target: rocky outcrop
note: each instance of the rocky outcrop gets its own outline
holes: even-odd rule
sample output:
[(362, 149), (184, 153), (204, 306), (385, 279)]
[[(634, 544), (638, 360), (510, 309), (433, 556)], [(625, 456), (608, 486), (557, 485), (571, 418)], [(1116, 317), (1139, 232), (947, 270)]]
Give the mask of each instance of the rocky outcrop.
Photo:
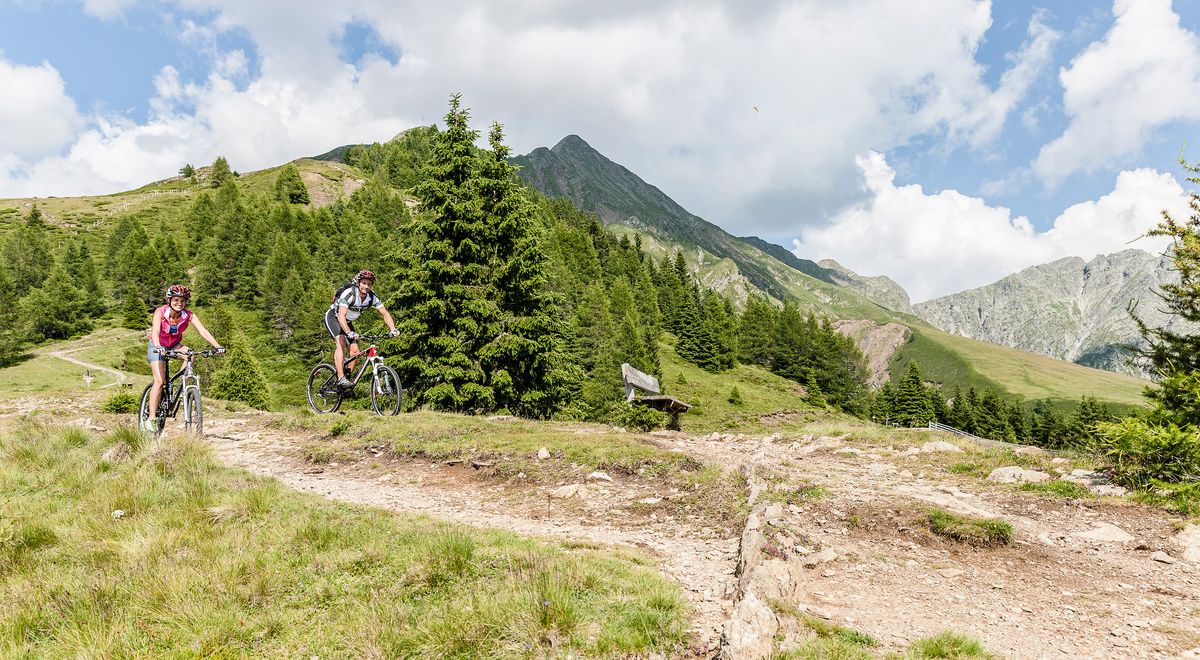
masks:
[(835, 284), (855, 291), (864, 297), (888, 309), (908, 313), (914, 313), (907, 291), (897, 283), (886, 276), (864, 276), (847, 269), (836, 261), (831, 259), (825, 259), (818, 262), (819, 266), (830, 272)]
[(1178, 327), (1178, 321), (1165, 314), (1155, 292), (1161, 284), (1177, 280), (1168, 258), (1133, 249), (1096, 257), (1089, 262), (1074, 256), (1026, 269), (990, 285), (915, 304), (913, 312), (931, 324), (947, 332), (1025, 350), (1102, 369), (1143, 376), (1139, 369), (1128, 364), (1127, 344), (1140, 342), (1140, 334), (1126, 307), (1135, 304), (1138, 315), (1153, 327)]
[(869, 320), (838, 321), (835, 326), (841, 334), (854, 340), (859, 349), (866, 356), (870, 372), (870, 384), (877, 387), (890, 379), (889, 364), (894, 353), (911, 338), (911, 331), (907, 326), (893, 322), (881, 325)]

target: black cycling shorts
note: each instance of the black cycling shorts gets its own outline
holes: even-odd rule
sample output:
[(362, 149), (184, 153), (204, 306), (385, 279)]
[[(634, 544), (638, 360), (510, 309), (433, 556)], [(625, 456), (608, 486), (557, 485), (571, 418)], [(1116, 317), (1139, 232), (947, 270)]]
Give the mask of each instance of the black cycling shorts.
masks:
[[(337, 311), (333, 309), (328, 309), (325, 315), (325, 325), (332, 338), (336, 340), (338, 336), (345, 334), (340, 326), (337, 316)], [(351, 331), (356, 331), (351, 321), (346, 322)]]

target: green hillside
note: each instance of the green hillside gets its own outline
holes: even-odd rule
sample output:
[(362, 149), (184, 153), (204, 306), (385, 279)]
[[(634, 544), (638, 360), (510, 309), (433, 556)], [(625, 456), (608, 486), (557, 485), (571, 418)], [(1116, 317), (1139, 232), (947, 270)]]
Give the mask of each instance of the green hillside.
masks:
[(567, 197), (580, 208), (597, 214), (612, 232), (623, 235), (642, 234), (644, 250), (658, 258), (681, 250), (702, 282), (740, 300), (755, 290), (796, 304), (803, 310), (837, 319), (868, 319), (877, 323), (898, 322), (912, 329), (912, 339), (890, 359), (893, 377), (915, 359), (928, 379), (945, 384), (998, 390), (1009, 398), (1028, 400), (1048, 398), (1062, 405), (1077, 403), (1084, 393), (1121, 406), (1141, 406), (1145, 381), (941, 332), (912, 315), (890, 310), (837, 283), (845, 277), (810, 261), (799, 259), (785, 249), (757, 238), (736, 238), (715, 225), (685, 210), (662, 192), (622, 166), (606, 158), (578, 136), (565, 137), (553, 149), (541, 148), (514, 159), (524, 180), (549, 197)]

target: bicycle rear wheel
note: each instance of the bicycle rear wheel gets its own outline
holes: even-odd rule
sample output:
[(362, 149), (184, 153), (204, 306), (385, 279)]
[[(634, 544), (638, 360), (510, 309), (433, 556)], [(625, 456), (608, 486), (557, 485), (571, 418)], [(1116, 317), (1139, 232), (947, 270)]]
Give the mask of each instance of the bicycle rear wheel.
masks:
[(203, 436), (203, 416), (200, 391), (197, 387), (190, 387), (184, 392), (185, 420), (185, 430), (193, 433), (198, 436)]
[[(138, 418), (139, 430), (145, 432), (145, 426), (146, 420), (151, 418), (149, 411), (149, 404), (151, 389), (155, 385), (151, 382), (144, 390), (139, 405), (139, 411)], [(164, 405), (166, 397), (163, 391), (160, 401), (158, 413), (152, 417), (156, 423), (154, 425), (153, 435), (156, 437), (162, 433), (165, 418), (162, 414), (166, 406)]]
[(337, 376), (335, 367), (328, 363), (319, 363), (310, 373), (307, 384), (307, 398), (311, 408), (319, 415), (336, 411), (340, 406), (344, 393), (337, 384)]
[(402, 405), (403, 390), (396, 372), (390, 367), (380, 365), (373, 377), (371, 385), (371, 398), (372, 406), (377, 414), (390, 416), (398, 413)]

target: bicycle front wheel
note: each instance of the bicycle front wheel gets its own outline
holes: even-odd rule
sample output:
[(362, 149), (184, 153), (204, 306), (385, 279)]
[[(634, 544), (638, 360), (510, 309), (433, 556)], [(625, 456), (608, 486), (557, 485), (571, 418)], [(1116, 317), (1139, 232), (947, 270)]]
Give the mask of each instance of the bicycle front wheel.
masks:
[(166, 395), (160, 396), (160, 402), (158, 414), (151, 416), (149, 409), (149, 404), (151, 391), (155, 384), (151, 383), (144, 390), (140, 401), (138, 419), (139, 430), (145, 432), (146, 422), (149, 418), (155, 421), (153, 433), (155, 437), (162, 433), (165, 418), (161, 415), (164, 408), (163, 401)]
[(310, 373), (307, 384), (307, 398), (311, 408), (318, 414), (330, 413), (336, 411), (342, 402), (343, 392), (337, 384), (338, 380), (335, 367), (328, 363), (319, 363)]
[(380, 365), (373, 377), (371, 387), (371, 398), (372, 406), (377, 414), (390, 416), (398, 413), (402, 405), (403, 390), (396, 372), (390, 367)]
[(197, 387), (190, 387), (184, 392), (185, 418), (185, 430), (199, 436), (203, 436), (203, 416), (200, 391)]

